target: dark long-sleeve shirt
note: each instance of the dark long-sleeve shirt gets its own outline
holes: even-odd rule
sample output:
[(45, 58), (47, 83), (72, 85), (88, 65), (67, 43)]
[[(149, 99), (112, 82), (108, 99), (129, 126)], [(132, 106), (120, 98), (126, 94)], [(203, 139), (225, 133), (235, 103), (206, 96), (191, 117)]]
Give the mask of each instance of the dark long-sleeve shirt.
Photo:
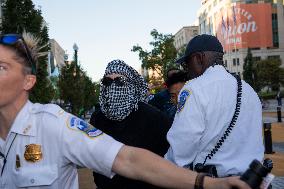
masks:
[[(100, 111), (99, 111), (92, 115), (90, 123), (107, 134), (111, 136), (115, 139), (127, 145), (147, 149), (161, 156), (162, 156), (166, 153), (169, 146), (166, 137), (167, 132), (171, 126), (171, 122), (169, 118), (164, 114), (154, 107), (150, 105), (140, 102), (138, 105), (138, 110), (130, 114), (127, 118), (122, 121), (114, 121), (110, 120)], [(110, 179), (100, 174), (94, 173), (94, 180), (99, 189), (112, 189), (116, 188), (123, 189), (150, 189), (159, 188), (154, 186), (138, 181), (130, 179), (117, 175)]]

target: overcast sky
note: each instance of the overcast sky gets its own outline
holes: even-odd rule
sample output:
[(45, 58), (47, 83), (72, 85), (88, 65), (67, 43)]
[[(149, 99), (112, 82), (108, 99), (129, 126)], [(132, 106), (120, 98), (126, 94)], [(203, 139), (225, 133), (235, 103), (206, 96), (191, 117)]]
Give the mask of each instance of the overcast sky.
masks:
[(73, 56), (73, 44), (77, 43), (79, 50), (78, 54), (81, 65), (93, 79), (94, 81), (98, 81), (103, 75), (107, 63), (114, 59), (121, 59), (139, 71), (141, 63), (137, 53), (131, 52), (132, 46), (138, 44), (144, 48), (149, 48), (149, 43), (152, 39), (149, 32), (153, 29), (157, 29), (160, 32), (166, 34), (175, 34), (178, 30), (184, 26), (192, 25), (197, 18), (197, 11), (201, 5), (200, 0), (80, 0), (33, 0), (37, 8), (41, 7), (44, 18), (48, 24), (50, 38), (54, 38), (60, 45), (63, 49), (67, 50), (70, 60)]

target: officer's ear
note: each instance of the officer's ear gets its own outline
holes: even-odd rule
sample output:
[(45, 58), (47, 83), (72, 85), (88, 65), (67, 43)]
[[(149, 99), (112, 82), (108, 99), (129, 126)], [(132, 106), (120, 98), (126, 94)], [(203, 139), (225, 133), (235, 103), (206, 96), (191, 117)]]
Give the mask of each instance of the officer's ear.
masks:
[(200, 52), (199, 55), (199, 60), (198, 61), (200, 66), (202, 70), (202, 73), (206, 72), (205, 71), (209, 66), (208, 62), (209, 64), (208, 58), (209, 57), (207, 57), (205, 52)]
[(24, 90), (28, 91), (32, 89), (34, 86), (36, 82), (36, 76), (34, 75), (29, 75), (29, 74), (25, 76), (24, 86)]
[(201, 52), (196, 52), (198, 53), (194, 54), (194, 58), (195, 58), (197, 63), (198, 63), (199, 66), (202, 66), (204, 57), (202, 56), (205, 55)]

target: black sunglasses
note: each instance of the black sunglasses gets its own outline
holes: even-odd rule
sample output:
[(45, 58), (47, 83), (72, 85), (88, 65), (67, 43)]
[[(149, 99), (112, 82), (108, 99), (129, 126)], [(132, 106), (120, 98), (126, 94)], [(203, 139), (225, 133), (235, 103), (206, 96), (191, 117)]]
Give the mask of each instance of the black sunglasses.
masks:
[(30, 52), (28, 47), (25, 41), (21, 35), (17, 34), (5, 34), (0, 36), (0, 44), (7, 45), (14, 45), (18, 42), (20, 42), (20, 45), (21, 43), (24, 50), (26, 57), (32, 69), (32, 74), (36, 75), (36, 65), (32, 58), (31, 52)]
[(109, 77), (104, 77), (101, 81), (104, 86), (109, 86), (113, 83), (116, 83), (114, 84), (118, 86), (122, 86), (126, 85), (127, 81), (127, 78), (123, 77), (124, 76), (121, 76), (117, 77), (113, 79)]

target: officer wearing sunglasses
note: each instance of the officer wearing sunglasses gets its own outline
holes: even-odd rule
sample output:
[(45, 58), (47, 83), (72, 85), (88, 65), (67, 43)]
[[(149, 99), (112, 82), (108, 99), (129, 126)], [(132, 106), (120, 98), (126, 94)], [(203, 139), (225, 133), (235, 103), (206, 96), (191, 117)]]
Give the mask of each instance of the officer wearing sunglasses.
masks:
[[(14, 35), (1, 35), (0, 40), (0, 151), (0, 188), (7, 188), (11, 189), (24, 188), (74, 189), (78, 188), (78, 181), (77, 166), (90, 168), (97, 172), (105, 175), (111, 177), (116, 173), (135, 179), (139, 179), (153, 184), (171, 188), (193, 188), (195, 181), (196, 173), (177, 167), (163, 159), (145, 150), (124, 145), (82, 120), (66, 112), (56, 105), (48, 104), (35, 104), (29, 101), (29, 92), (34, 86), (36, 82), (36, 74), (34, 69), (38, 56), (36, 40), (32, 35), (28, 34), (22, 36)], [(234, 185), (244, 189), (250, 188), (235, 178), (214, 180), (206, 177), (204, 185), (206, 189), (215, 188), (229, 188)]]

